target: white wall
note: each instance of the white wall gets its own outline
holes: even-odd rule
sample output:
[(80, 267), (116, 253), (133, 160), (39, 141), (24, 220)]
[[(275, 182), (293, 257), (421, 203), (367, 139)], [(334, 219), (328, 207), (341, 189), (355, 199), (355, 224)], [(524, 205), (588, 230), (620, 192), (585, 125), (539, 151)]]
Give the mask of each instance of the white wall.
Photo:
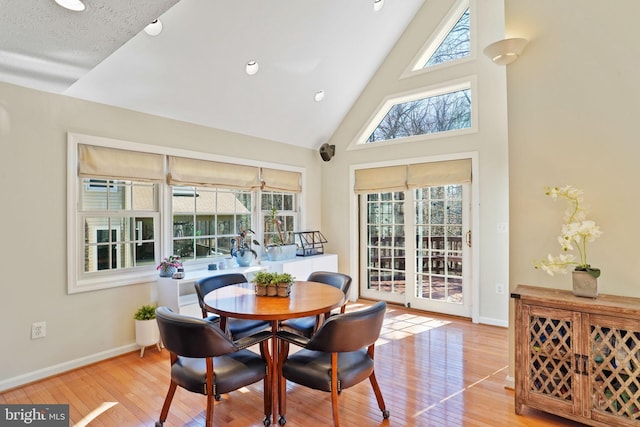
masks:
[(638, 73), (640, 66), (640, 28), (636, 23), (640, 10), (640, 1), (624, 0), (608, 3), (595, 0), (567, 0), (560, 2), (552, 0), (507, 0), (506, 5), (506, 25), (508, 35), (525, 37), (531, 40), (522, 57), (508, 68), (509, 139), (510, 155), (510, 285), (530, 284), (563, 289), (571, 289), (570, 275), (549, 276), (532, 268), (532, 260), (559, 252), (556, 240), (561, 223), (564, 206), (544, 196), (543, 187), (571, 184), (585, 191), (585, 202), (590, 206), (591, 216), (601, 227), (604, 236), (589, 245), (589, 263), (603, 270), (599, 281), (601, 293), (640, 297), (640, 288), (635, 268), (638, 262), (637, 243), (640, 239), (640, 228), (635, 226), (640, 208), (640, 199), (635, 188), (640, 178), (637, 119), (640, 88)]
[[(508, 221), (508, 198), (504, 71), (480, 55), (476, 60), (439, 73), (451, 73), (455, 77), (477, 75), (479, 98), (479, 131), (475, 134), (366, 150), (344, 151), (384, 96), (433, 84), (439, 76), (426, 75), (399, 80), (399, 76), (423, 45), (439, 18), (449, 8), (450, 2), (427, 2), (396, 47), (331, 140), (337, 147), (337, 155), (330, 163), (322, 163), (316, 152), (101, 105), (0, 83), (0, 146), (5, 154), (0, 179), (4, 189), (0, 221), (3, 226), (3, 243), (0, 247), (0, 259), (12, 260), (0, 285), (2, 300), (0, 319), (2, 341), (13, 351), (0, 354), (0, 389), (131, 349), (134, 341), (132, 314), (139, 305), (154, 301), (156, 286), (152, 283), (70, 295), (66, 294), (66, 133), (71, 132), (166, 146), (276, 163), (286, 163), (307, 168), (306, 229), (321, 229), (329, 241), (326, 251), (339, 253), (341, 271), (348, 271), (352, 261), (349, 252), (349, 240), (355, 238), (357, 230), (349, 228), (348, 208), (352, 195), (348, 174), (351, 165), (391, 159), (408, 159), (471, 151), (479, 153), (481, 223), (473, 241), (481, 243), (480, 266), (481, 291), (479, 309), (481, 318), (492, 323), (507, 322), (507, 295), (495, 295), (495, 283), (507, 281), (507, 236), (496, 234), (496, 223)], [(479, 35), (478, 46), (482, 47), (502, 37), (503, 10), (487, 0), (478, 0), (478, 24), (491, 30)], [(35, 321), (47, 321), (47, 338), (30, 341), (30, 324)], [(286, 161), (282, 161), (282, 152), (287, 152)]]
[[(71, 295), (67, 294), (66, 249), (66, 157), (67, 131), (136, 142), (168, 146), (241, 158), (307, 167), (306, 189), (311, 196), (306, 198), (306, 225), (312, 229), (320, 228), (320, 199), (313, 196), (320, 193), (320, 159), (316, 152), (152, 116), (0, 83), (0, 146), (3, 162), (0, 172), (2, 193), (0, 258), (3, 262), (3, 277), (0, 283), (0, 335), (3, 350), (0, 354), (0, 390), (61, 370), (135, 348), (133, 313), (141, 305), (155, 301), (155, 282)], [(37, 340), (30, 340), (31, 322), (47, 321), (47, 337)]]
[[(323, 166), (323, 191), (322, 195), (323, 223), (322, 229), (329, 241), (329, 251), (339, 254), (340, 270), (356, 276), (357, 272), (350, 269), (354, 261), (349, 250), (350, 241), (358, 238), (358, 228), (350, 225), (349, 206), (353, 197), (353, 189), (349, 187), (349, 167), (353, 165), (444, 155), (452, 153), (477, 152), (479, 159), (479, 173), (472, 178), (479, 181), (480, 227), (473, 231), (474, 250), (479, 251), (479, 270), (472, 273), (479, 278), (480, 289), (478, 313), (480, 322), (506, 325), (508, 318), (508, 294), (495, 294), (496, 283), (508, 284), (508, 234), (497, 233), (497, 223), (508, 223), (508, 162), (506, 114), (506, 76), (504, 68), (498, 67), (480, 53), (474, 60), (434, 72), (400, 80), (400, 76), (421, 48), (452, 2), (429, 2), (420, 10), (402, 37), (329, 142), (336, 145), (336, 156)], [(365, 149), (347, 151), (347, 148), (385, 96), (432, 85), (445, 78), (458, 78), (475, 75), (478, 83), (478, 131), (470, 134), (385, 146), (375, 146)], [(480, 30), (476, 42), (479, 49), (503, 37), (503, 9), (499, 2), (480, 0), (471, 4), (477, 6), (472, 17)], [(340, 236), (350, 236), (346, 240)]]

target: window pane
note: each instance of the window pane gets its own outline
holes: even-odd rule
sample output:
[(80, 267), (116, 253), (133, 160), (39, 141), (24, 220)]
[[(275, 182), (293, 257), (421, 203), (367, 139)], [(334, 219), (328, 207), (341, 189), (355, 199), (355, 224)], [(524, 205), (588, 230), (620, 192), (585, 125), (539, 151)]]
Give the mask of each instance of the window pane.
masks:
[(470, 20), (469, 9), (467, 9), (447, 35), (440, 45), (424, 66), (425, 68), (464, 57), (469, 56), (470, 52)]
[(271, 245), (289, 244), (294, 243), (294, 237), (293, 232), (296, 231), (296, 220), (298, 214), (296, 210), (296, 194), (282, 192), (266, 191), (262, 193), (262, 201), (266, 199), (273, 203), (267, 205), (263, 204), (261, 207), (263, 222), (263, 249)]
[(294, 195), (292, 194), (284, 194), (283, 197), (283, 210), (287, 211), (291, 211), (295, 210), (294, 201)]
[(368, 215), (368, 246), (367, 250), (368, 254), (367, 264), (368, 276), (368, 288), (373, 290), (397, 293), (403, 293), (405, 289), (405, 255), (404, 206), (399, 193), (380, 193), (374, 197), (368, 197), (367, 211)]
[(365, 143), (382, 141), (418, 135), (429, 134), (471, 127), (471, 94), (470, 89), (462, 90), (393, 105)]
[(154, 257), (155, 253), (155, 242), (138, 243), (134, 248), (135, 252), (135, 258), (136, 266), (155, 265), (155, 261)]
[(252, 228), (252, 193), (248, 191), (240, 191), (202, 187), (185, 187), (173, 186), (173, 253), (182, 257), (184, 262), (226, 254), (230, 252), (230, 240), (238, 235), (240, 228), (248, 229)]
[(173, 237), (179, 237), (192, 236), (194, 229), (194, 220), (193, 216), (179, 215), (174, 215), (173, 224)]

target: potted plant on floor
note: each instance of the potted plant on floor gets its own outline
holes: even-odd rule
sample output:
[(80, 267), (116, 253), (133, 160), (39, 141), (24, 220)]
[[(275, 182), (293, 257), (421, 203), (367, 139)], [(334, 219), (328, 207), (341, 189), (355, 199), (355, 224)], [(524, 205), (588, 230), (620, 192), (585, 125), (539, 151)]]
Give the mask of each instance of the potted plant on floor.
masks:
[(155, 344), (160, 352), (160, 339), (158, 326), (156, 321), (155, 306), (151, 305), (142, 305), (134, 314), (135, 324), (136, 344), (141, 347), (140, 353), (140, 357), (143, 357), (145, 348)]

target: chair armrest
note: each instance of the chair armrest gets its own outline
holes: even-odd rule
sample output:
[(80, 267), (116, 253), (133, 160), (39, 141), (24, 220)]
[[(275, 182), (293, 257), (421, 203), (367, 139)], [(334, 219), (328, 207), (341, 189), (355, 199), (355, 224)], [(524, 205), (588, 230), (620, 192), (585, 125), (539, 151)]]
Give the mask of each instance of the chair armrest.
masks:
[(304, 336), (287, 331), (282, 330), (277, 332), (277, 337), (282, 340), (289, 342), (301, 347), (305, 347), (309, 341), (309, 338), (304, 337)]
[(242, 338), (233, 342), (240, 349), (245, 349), (254, 345), (270, 339), (272, 335), (271, 331), (262, 331), (252, 335)]

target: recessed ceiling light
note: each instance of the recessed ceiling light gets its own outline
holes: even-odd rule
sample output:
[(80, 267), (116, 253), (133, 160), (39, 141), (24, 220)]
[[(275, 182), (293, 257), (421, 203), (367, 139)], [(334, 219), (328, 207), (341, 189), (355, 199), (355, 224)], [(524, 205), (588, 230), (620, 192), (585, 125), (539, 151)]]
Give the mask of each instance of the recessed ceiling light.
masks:
[(156, 19), (156, 20), (152, 21), (152, 23), (147, 25), (144, 30), (145, 33), (151, 36), (156, 36), (161, 33), (161, 32), (163, 28), (162, 22), (160, 20)]
[(76, 11), (84, 11), (86, 7), (84, 3), (80, 0), (55, 0), (56, 3), (61, 6), (69, 10)]
[(258, 72), (259, 68), (259, 64), (254, 60), (250, 60), (252, 61), (247, 62), (246, 67), (246, 73), (249, 75), (254, 75)]
[(323, 100), (325, 96), (325, 94), (324, 90), (319, 90), (321, 91), (317, 91), (314, 95), (314, 100), (317, 102), (319, 102)]
[(375, 12), (380, 11), (382, 8), (384, 4), (384, 0), (374, 0), (373, 8)]

